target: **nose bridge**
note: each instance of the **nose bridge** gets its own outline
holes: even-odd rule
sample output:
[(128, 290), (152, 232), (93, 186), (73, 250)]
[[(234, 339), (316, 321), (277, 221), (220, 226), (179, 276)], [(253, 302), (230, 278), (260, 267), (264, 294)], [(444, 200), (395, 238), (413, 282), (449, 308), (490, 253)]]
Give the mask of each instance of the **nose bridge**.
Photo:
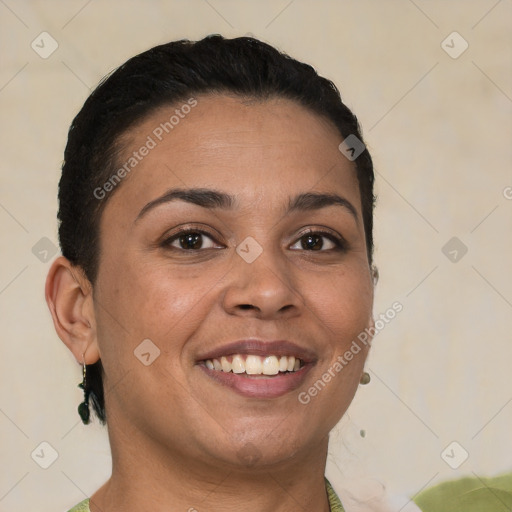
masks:
[(292, 269), (284, 256), (279, 249), (269, 246), (264, 247), (249, 237), (238, 246), (233, 260), (232, 275), (224, 296), (224, 307), (229, 312), (251, 311), (260, 316), (270, 316), (298, 308), (301, 302), (299, 292), (295, 289)]

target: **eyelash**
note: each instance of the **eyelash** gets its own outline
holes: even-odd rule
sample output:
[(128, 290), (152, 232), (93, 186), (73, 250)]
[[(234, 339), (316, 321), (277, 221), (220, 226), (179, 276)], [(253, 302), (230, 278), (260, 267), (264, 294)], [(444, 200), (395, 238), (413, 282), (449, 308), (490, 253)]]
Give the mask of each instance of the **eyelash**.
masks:
[(339, 252), (347, 252), (348, 245), (345, 239), (339, 235), (335, 234), (330, 231), (322, 230), (317, 230), (310, 228), (300, 233), (297, 239), (293, 242), (292, 246), (299, 242), (303, 237), (314, 235), (326, 238), (333, 243), (335, 247), (326, 250), (314, 251), (308, 251), (305, 249), (301, 249), (307, 252), (328, 252), (332, 251)]
[[(308, 252), (347, 252), (348, 245), (344, 238), (331, 232), (322, 230), (316, 230), (310, 228), (300, 234), (291, 245), (296, 245), (303, 237), (314, 235), (326, 238), (335, 245), (334, 247), (329, 249), (322, 249), (318, 251), (302, 249), (299, 249)], [(197, 252), (207, 250), (212, 248), (188, 249), (184, 249), (180, 247), (173, 247), (172, 243), (178, 240), (182, 236), (190, 234), (198, 234), (210, 238), (212, 242), (218, 245), (223, 245), (218, 242), (213, 234), (201, 228), (183, 228), (166, 239), (161, 244), (164, 248), (186, 252)]]
[(190, 234), (198, 234), (210, 238), (215, 244), (222, 245), (217, 242), (215, 235), (201, 228), (194, 228), (188, 227), (186, 228), (181, 228), (175, 233), (163, 241), (162, 246), (165, 248), (173, 250), (180, 250), (184, 252), (196, 252), (200, 250), (206, 250), (204, 249), (184, 249), (180, 247), (172, 247), (172, 243), (177, 240), (181, 237)]

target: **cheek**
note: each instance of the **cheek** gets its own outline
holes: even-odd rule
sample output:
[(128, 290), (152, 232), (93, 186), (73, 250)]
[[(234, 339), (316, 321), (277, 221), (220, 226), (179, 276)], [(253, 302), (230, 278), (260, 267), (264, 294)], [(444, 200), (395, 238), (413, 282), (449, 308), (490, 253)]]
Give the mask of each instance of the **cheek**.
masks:
[[(124, 260), (119, 259), (110, 267), (106, 261), (103, 270), (103, 286), (98, 296), (99, 302), (108, 305), (108, 312), (100, 306), (99, 314), (104, 332), (102, 337), (123, 346), (123, 350), (128, 353), (125, 347), (130, 346), (132, 350), (144, 339), (148, 338), (154, 341), (162, 351), (177, 350), (180, 346), (180, 339), (184, 343), (187, 333), (212, 306), (209, 293), (222, 278), (221, 268), (200, 271), (185, 266), (181, 269), (171, 268), (165, 261), (151, 264), (145, 263), (142, 259)], [(173, 345), (167, 342), (172, 339)]]
[(363, 266), (328, 273), (313, 280), (315, 286), (309, 286), (307, 299), (319, 321), (332, 336), (336, 338), (336, 351), (341, 350), (354, 339), (369, 326), (372, 314), (373, 298), (373, 288), (370, 282), (369, 271)]
[(310, 287), (308, 295), (309, 307), (312, 311), (321, 332), (329, 342), (325, 355), (319, 363), (309, 388), (302, 390), (301, 401), (313, 416), (323, 415), (326, 423), (331, 428), (336, 424), (350, 403), (358, 387), (360, 377), (370, 345), (361, 342), (357, 337), (371, 325), (373, 298), (373, 287), (370, 280), (368, 269), (363, 265), (359, 266), (355, 265), (344, 271), (338, 271), (314, 280), (316, 286)]

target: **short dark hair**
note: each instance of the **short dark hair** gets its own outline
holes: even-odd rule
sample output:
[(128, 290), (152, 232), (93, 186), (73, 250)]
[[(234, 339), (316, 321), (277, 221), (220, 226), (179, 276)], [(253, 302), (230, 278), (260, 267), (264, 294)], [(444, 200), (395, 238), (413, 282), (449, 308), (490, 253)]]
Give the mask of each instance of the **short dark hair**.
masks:
[[(121, 137), (160, 107), (189, 99), (193, 95), (212, 93), (233, 94), (242, 98), (264, 100), (274, 98), (289, 99), (327, 119), (336, 126), (343, 138), (353, 135), (363, 141), (357, 118), (343, 102), (335, 85), (329, 80), (320, 76), (311, 66), (294, 59), (263, 42), (251, 37), (227, 39), (219, 35), (211, 35), (197, 42), (182, 40), (157, 46), (130, 59), (102, 80), (86, 101), (70, 126), (59, 187), (59, 237), (62, 254), (73, 264), (80, 267), (93, 286), (97, 276), (100, 252), (99, 221), (106, 202), (113, 192), (104, 198), (98, 199), (94, 192), (108, 180), (119, 166), (119, 155), (123, 148)], [(373, 192), (374, 175), (372, 160), (368, 151), (364, 150), (354, 162), (359, 184), (368, 258), (371, 265), (373, 250), (373, 211), (375, 200)], [(87, 367), (87, 386), (96, 412), (102, 424), (106, 422), (102, 376), (103, 370), (101, 361)]]

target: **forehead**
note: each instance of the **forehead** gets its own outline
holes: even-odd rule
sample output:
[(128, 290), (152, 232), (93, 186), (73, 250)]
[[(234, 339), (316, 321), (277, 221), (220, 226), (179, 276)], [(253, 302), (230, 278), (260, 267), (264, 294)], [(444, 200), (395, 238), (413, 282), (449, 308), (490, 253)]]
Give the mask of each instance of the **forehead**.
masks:
[(135, 164), (126, 175), (108, 206), (116, 209), (122, 204), (126, 207), (149, 201), (169, 188), (200, 186), (219, 189), (249, 201), (262, 200), (277, 202), (297, 192), (316, 190), (327, 192), (343, 192), (359, 202), (359, 192), (354, 164), (343, 156), (338, 148), (342, 138), (337, 129), (330, 121), (290, 100), (279, 98), (264, 100), (249, 100), (223, 95), (201, 95), (174, 105), (161, 107), (146, 118), (123, 137), (118, 167), (130, 162)]

